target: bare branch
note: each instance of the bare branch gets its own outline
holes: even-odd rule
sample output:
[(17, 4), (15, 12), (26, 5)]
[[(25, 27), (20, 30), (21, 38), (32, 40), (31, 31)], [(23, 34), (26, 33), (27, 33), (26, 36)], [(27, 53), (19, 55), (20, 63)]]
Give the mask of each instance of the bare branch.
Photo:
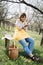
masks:
[(21, 0), (23, 1), (19, 0), (19, 2), (12, 1), (6, 0), (1, 0), (0, 2), (3, 1), (5, 1), (13, 3), (19, 3), (17, 4), (22, 3), (35, 9), (41, 13), (42, 15), (43, 13), (40, 9), (33, 5), (28, 3), (23, 0)]
[(43, 14), (43, 13), (40, 9), (35, 6), (25, 2), (25, 1), (22, 3), (26, 4), (26, 5), (31, 7), (37, 10), (42, 14)]
[(0, 2), (3, 1), (5, 1), (13, 3), (21, 3), (21, 1), (19, 2), (12, 1), (6, 0), (1, 0)]

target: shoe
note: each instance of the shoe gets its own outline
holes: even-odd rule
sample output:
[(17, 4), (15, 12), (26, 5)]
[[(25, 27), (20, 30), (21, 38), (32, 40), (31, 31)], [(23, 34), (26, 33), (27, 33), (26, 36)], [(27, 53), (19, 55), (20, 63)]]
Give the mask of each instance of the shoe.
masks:
[(40, 56), (33, 55), (35, 56), (29, 58), (33, 61), (35, 61), (43, 63), (43, 58), (38, 57)]
[(32, 56), (34, 57), (29, 57), (34, 61), (38, 61), (40, 59), (36, 56)]

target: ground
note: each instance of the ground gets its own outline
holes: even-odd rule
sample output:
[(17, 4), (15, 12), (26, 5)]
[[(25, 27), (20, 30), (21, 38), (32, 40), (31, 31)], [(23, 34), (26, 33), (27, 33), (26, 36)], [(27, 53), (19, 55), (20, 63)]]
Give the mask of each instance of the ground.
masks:
[[(19, 57), (15, 60), (9, 60), (9, 58), (6, 54), (6, 51), (4, 45), (4, 40), (1, 39), (4, 35), (3, 35), (2, 31), (3, 33), (4, 31), (5, 30), (0, 28), (0, 61), (0, 65), (43, 65), (42, 63), (31, 61), (33, 60), (27, 59), (27, 58), (23, 56), (25, 54), (22, 47), (19, 42), (16, 41), (16, 45), (18, 46), (19, 50)], [(33, 52), (34, 54), (39, 56), (42, 57), (43, 57), (43, 47), (40, 46), (41, 34), (40, 36), (37, 32), (33, 31), (30, 31), (29, 29), (28, 33), (30, 36), (34, 38), (35, 42), (34, 47), (34, 51)], [(10, 34), (12, 34), (12, 31), (9, 31)], [(14, 31), (13, 30), (13, 32), (14, 32)]]

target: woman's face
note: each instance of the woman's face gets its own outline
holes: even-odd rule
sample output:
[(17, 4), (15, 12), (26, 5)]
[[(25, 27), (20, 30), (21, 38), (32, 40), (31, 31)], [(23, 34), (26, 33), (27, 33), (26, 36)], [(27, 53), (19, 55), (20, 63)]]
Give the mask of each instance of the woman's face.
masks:
[(22, 19), (21, 17), (21, 19), (23, 23), (26, 19), (25, 15)]

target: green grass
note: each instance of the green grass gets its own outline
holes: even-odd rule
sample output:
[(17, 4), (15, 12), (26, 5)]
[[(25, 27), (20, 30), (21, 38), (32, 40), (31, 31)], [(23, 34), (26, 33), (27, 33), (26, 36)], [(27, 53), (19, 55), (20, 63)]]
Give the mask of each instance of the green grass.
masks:
[[(26, 55), (25, 54), (22, 47), (19, 42), (16, 41), (16, 45), (18, 46), (19, 50), (19, 57), (15, 60), (9, 60), (9, 58), (6, 54), (6, 51), (4, 45), (4, 40), (1, 39), (4, 35), (1, 33), (6, 30), (0, 28), (0, 65), (43, 65), (42, 63), (31, 61), (33, 60), (28, 59), (22, 55)], [(37, 32), (29, 31), (28, 32), (28, 33), (30, 36), (34, 38), (35, 42), (34, 47), (34, 51), (33, 52), (34, 54), (39, 56), (42, 57), (43, 57), (43, 49), (40, 45), (41, 35), (40, 36)], [(10, 34), (13, 34), (11, 33), (13, 32), (9, 31)]]

